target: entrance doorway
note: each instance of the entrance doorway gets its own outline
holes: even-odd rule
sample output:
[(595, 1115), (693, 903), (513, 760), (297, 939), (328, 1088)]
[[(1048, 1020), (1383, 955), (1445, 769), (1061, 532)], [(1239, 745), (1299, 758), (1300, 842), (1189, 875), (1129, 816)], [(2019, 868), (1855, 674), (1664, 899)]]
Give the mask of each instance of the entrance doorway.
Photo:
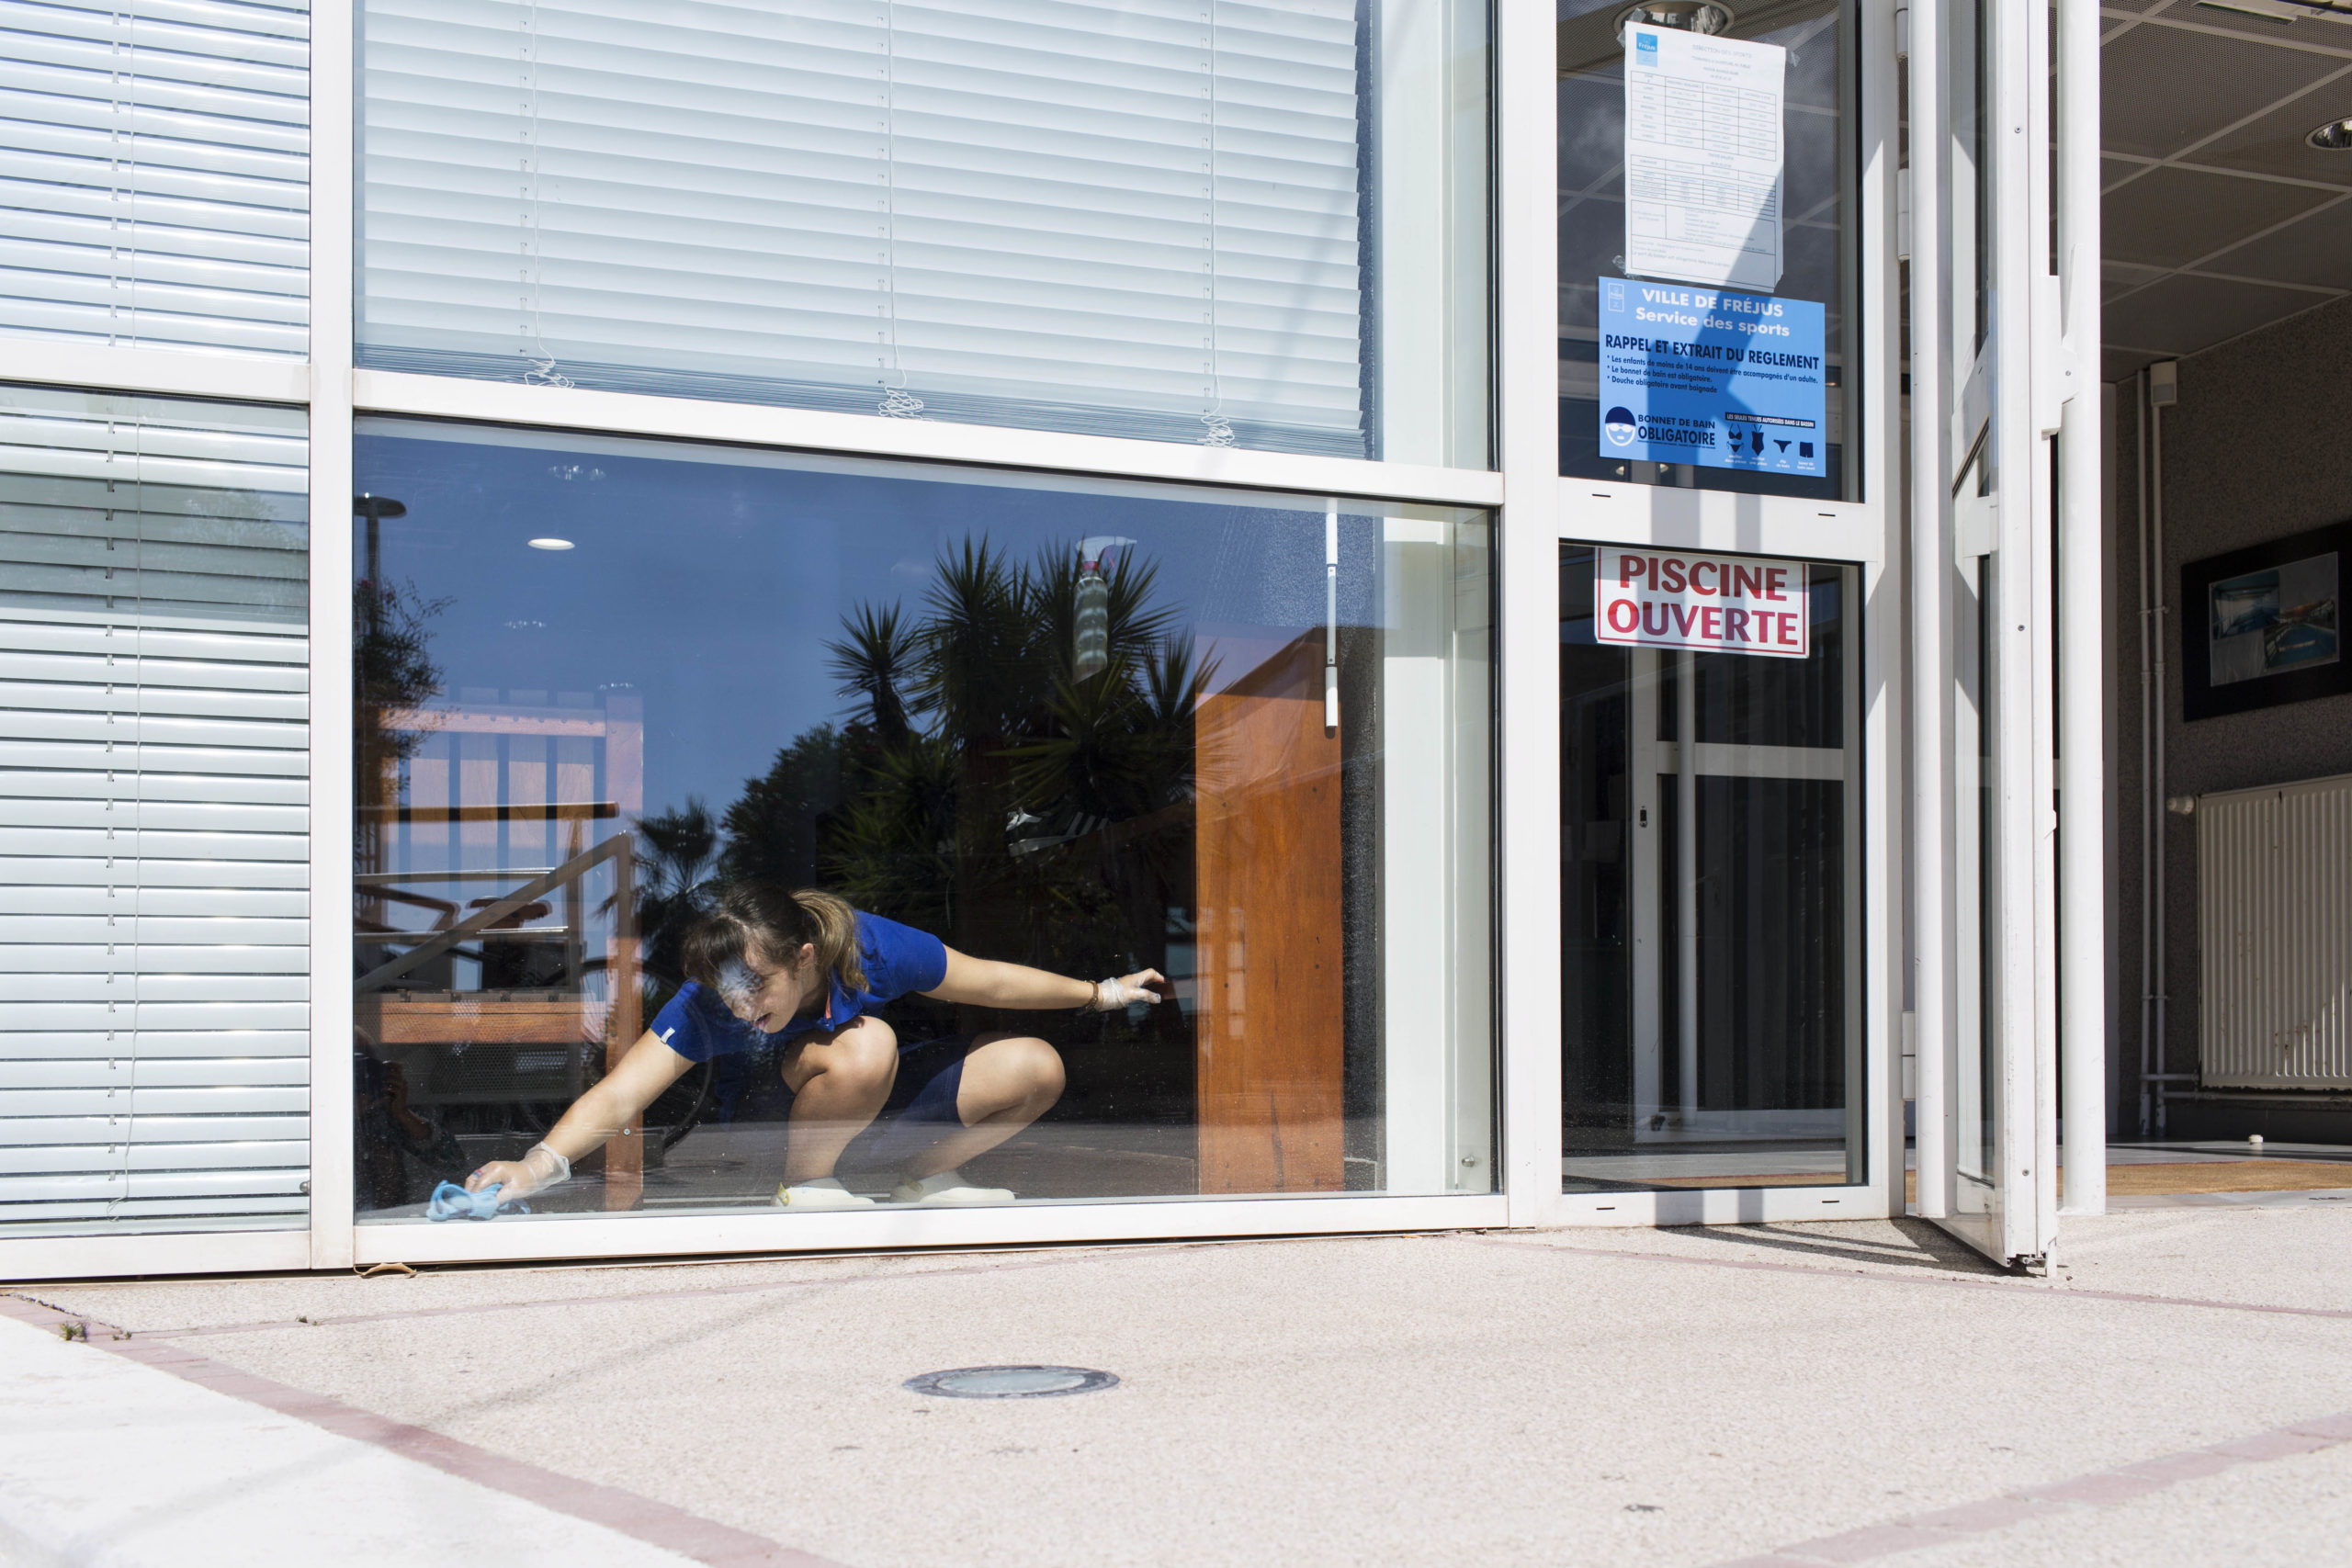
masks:
[(1569, 542), (1560, 547), (1564, 897), (1563, 1181), (1572, 1192), (1851, 1185), (1864, 1180), (1860, 670), (1851, 632), (1857, 569), (1831, 563), (1792, 563), (1789, 597), (1802, 604), (1807, 651), (1801, 657), (1612, 643), (1600, 604), (1602, 569), (1626, 553)]

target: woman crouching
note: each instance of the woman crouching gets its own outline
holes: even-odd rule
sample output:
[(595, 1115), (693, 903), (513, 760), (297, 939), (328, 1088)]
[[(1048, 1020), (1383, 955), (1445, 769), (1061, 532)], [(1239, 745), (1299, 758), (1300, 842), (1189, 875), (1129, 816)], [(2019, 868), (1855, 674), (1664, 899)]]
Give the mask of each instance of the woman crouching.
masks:
[(824, 892), (737, 885), (687, 931), (683, 949), (688, 980), (613, 1070), (580, 1098), (522, 1161), (492, 1161), (469, 1175), (468, 1191), (502, 1183), (502, 1197), (522, 1198), (568, 1178), (571, 1165), (630, 1124), (692, 1066), (748, 1049), (761, 1037), (782, 1040), (781, 1078), (792, 1096), (785, 1167), (775, 1202), (797, 1211), (867, 1208), (876, 1201), (844, 1189), (835, 1169), (897, 1171), (894, 1201), (931, 1206), (1010, 1202), (1013, 1191), (972, 1186), (958, 1168), (1036, 1120), (1059, 1099), (1065, 1078), (1059, 1055), (1043, 1038), (998, 1030), (903, 1045), (876, 1010), (910, 993), (945, 1002), (1007, 1010), (1107, 1011), (1159, 1000), (1164, 979), (1155, 969), (1091, 983), (956, 952), (931, 934), (860, 910)]

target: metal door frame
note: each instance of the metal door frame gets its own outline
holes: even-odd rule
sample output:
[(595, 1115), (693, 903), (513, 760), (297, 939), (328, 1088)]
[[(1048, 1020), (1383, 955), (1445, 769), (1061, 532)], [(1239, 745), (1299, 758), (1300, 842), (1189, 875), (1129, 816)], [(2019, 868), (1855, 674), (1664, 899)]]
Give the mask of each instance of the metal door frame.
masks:
[[(1635, 1225), (1879, 1217), (1904, 1212), (1904, 1106), (1899, 1071), (1905, 909), (1901, 893), (1902, 690), (1904, 657), (1900, 290), (1896, 264), (1897, 62), (1894, 0), (1854, 0), (1846, 16), (1853, 33), (1853, 210), (1848, 218), (1857, 308), (1847, 322), (1846, 372), (1856, 383), (1847, 439), (1856, 449), (1862, 480), (1859, 500), (1826, 502), (1567, 478), (1557, 479), (1556, 532), (1559, 542), (1760, 555), (1855, 566), (1857, 583), (1852, 656), (1860, 659), (1860, 783), (1850, 798), (1859, 849), (1848, 874), (1860, 879), (1860, 971), (1849, 976), (1861, 1035), (1860, 1073), (1849, 1088), (1849, 1123), (1865, 1139), (1865, 1179), (1852, 1185), (1558, 1194), (1561, 1139), (1556, 1022), (1550, 1026), (1548, 1127), (1520, 1120), (1514, 1165), (1532, 1188), (1547, 1156), (1552, 1193), (1540, 1200), (1513, 1188), (1515, 1223)], [(1551, 728), (1552, 815), (1557, 818), (1557, 728)]]
[[(1917, 189), (1904, 249), (1912, 261), (1911, 583), (1914, 612), (1912, 798), (1918, 1088), (1917, 1210), (2005, 1265), (2037, 1268), (2055, 1246), (2060, 1195), (2059, 1108), (2064, 1079), (2068, 1213), (2100, 1213), (2105, 1202), (2103, 768), (2098, 417), (2098, 9), (2090, 0), (1912, 0), (1900, 29), (1913, 127), (1906, 184)], [(1985, 347), (1956, 376), (1955, 288), (1973, 284), (1951, 238), (1977, 219), (1977, 174), (1954, 142), (1952, 103), (1981, 62), (1991, 305)], [(1958, 782), (1975, 761), (1959, 754), (1976, 706), (1962, 656), (1973, 638), (1958, 621), (1968, 575), (1999, 611), (1986, 621), (1994, 801), (1986, 843), (1974, 846)], [(1974, 1060), (1965, 1036), (1978, 994), (1991, 998), (1981, 1047), (1995, 1054), (1994, 1155), (1981, 1207), (1958, 1172), (1959, 1074)], [(1953, 6), (1966, 4), (1984, 31), (1973, 62), (1950, 58)], [(1964, 913), (1978, 886), (1993, 890), (1983, 952)], [(2059, 627), (2088, 628), (2061, 648)], [(2061, 964), (2080, 981), (2060, 992)]]

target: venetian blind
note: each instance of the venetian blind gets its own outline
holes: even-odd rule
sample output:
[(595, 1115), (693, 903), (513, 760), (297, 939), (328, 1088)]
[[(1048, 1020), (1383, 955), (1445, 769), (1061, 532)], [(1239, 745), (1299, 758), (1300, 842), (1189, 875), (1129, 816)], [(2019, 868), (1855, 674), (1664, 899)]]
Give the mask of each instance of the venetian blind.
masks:
[(125, 0), (101, 5), (0, 0), (0, 332), (79, 342), (299, 356), (307, 352), (308, 6), (300, 0)]
[(0, 1233), (269, 1228), (306, 1224), (309, 1140), (306, 435), (301, 412), (0, 386)]
[(1359, 52), (1356, 0), (364, 0), (361, 54), (360, 361), (375, 367), (1361, 457), (1364, 451), (1359, 288)]

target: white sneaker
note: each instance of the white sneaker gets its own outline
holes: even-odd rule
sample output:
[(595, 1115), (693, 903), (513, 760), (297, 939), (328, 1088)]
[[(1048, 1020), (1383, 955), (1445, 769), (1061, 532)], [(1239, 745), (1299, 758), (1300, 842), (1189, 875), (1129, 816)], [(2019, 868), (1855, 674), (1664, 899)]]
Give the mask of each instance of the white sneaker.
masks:
[(981, 1188), (970, 1185), (959, 1170), (951, 1170), (903, 1182), (893, 1190), (891, 1196), (896, 1202), (919, 1206), (970, 1206), (1010, 1203), (1017, 1197), (1012, 1190)]
[(827, 1178), (805, 1183), (779, 1186), (775, 1200), (776, 1206), (806, 1211), (864, 1209), (876, 1206), (875, 1200), (848, 1190), (836, 1179)]

